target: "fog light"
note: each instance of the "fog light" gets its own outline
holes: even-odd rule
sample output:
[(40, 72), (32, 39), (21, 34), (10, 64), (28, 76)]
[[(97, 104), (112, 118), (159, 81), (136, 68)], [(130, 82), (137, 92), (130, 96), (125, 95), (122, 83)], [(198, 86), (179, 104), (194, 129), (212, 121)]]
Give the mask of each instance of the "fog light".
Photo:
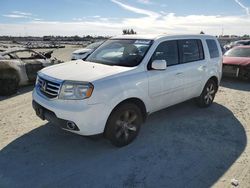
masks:
[(75, 130), (76, 126), (74, 122), (68, 121), (67, 124), (67, 128), (71, 130)]

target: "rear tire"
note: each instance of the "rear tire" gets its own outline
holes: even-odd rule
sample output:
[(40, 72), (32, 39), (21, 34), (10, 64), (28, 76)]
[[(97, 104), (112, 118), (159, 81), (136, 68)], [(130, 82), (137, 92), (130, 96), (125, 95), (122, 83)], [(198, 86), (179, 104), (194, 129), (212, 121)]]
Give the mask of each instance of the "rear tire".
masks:
[(122, 147), (127, 145), (133, 141), (137, 136), (139, 132), (141, 125), (143, 122), (143, 116), (141, 111), (139, 107), (136, 105), (132, 103), (125, 103), (113, 110), (107, 122), (105, 133), (105, 136), (110, 140), (112, 144), (118, 147)]
[(0, 78), (0, 95), (4, 96), (8, 96), (16, 93), (18, 89), (18, 78), (16, 75), (11, 78), (3, 78), (5, 79)]
[(217, 86), (214, 80), (210, 79), (206, 84), (201, 94), (197, 99), (196, 97), (196, 101), (198, 105), (198, 106), (203, 108), (208, 107), (213, 103), (214, 98), (217, 91)]

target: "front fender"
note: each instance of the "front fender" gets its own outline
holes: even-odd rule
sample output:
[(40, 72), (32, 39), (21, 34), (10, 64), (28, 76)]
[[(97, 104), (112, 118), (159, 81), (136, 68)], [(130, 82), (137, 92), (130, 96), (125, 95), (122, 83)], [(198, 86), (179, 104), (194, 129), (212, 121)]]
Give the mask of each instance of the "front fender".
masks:
[(120, 103), (130, 98), (137, 98), (141, 100), (145, 105), (147, 113), (149, 111), (150, 111), (149, 107), (148, 86), (148, 82), (147, 75), (143, 72), (141, 73), (126, 75), (120, 77), (112, 78), (107, 80), (99, 81), (94, 83), (94, 91), (92, 95), (88, 100), (88, 104), (104, 103), (108, 108), (107, 110), (109, 114), (110, 114), (115, 107)]

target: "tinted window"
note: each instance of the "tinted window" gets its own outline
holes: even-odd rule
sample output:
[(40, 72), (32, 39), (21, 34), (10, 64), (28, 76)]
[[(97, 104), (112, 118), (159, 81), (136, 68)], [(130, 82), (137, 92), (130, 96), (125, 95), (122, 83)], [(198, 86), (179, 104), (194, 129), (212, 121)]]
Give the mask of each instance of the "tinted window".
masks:
[(180, 63), (184, 63), (196, 61), (204, 59), (204, 56), (202, 44), (200, 40), (193, 39), (189, 39), (187, 40), (179, 40), (178, 42), (179, 46), (180, 62)]
[(215, 40), (207, 39), (209, 40), (206, 40), (207, 45), (209, 50), (210, 56), (210, 58), (215, 58), (219, 57), (219, 51)]
[(164, 42), (161, 42), (163, 43), (159, 44), (154, 53), (152, 57), (152, 61), (151, 62), (155, 60), (166, 60), (167, 64), (167, 66), (175, 65), (178, 64), (178, 52), (177, 41), (168, 41)]

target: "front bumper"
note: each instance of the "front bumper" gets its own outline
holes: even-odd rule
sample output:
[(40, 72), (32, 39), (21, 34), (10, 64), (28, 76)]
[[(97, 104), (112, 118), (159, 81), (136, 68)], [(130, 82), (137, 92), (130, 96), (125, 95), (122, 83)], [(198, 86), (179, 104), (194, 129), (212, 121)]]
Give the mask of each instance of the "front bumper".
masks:
[[(33, 106), (35, 110), (38, 106), (45, 111), (43, 115), (36, 114), (41, 118), (45, 119), (53, 123), (58, 124), (64, 129), (77, 134), (89, 136), (90, 135), (94, 135), (98, 134), (103, 133), (110, 111), (107, 105), (103, 104), (88, 104), (86, 100), (69, 100), (49, 99), (37, 92), (36, 88), (35, 88), (32, 95), (33, 97)], [(77, 130), (71, 130), (66, 127), (68, 121), (73, 122), (77, 126)], [(36, 109), (36, 113), (38, 113), (37, 111)]]
[(223, 70), (222, 68), (223, 74), (223, 76), (232, 77), (236, 77), (244, 79), (250, 79), (250, 66), (245, 66), (235, 65), (227, 64), (223, 64)]
[[(55, 114), (55, 113), (43, 107), (33, 100), (32, 103), (33, 108), (35, 111), (37, 116), (41, 118), (43, 120), (49, 120), (47, 121), (52, 122), (63, 129), (65, 129), (71, 131), (79, 131), (79, 129), (75, 123), (70, 121), (58, 118)], [(73, 125), (75, 126), (72, 126)]]

